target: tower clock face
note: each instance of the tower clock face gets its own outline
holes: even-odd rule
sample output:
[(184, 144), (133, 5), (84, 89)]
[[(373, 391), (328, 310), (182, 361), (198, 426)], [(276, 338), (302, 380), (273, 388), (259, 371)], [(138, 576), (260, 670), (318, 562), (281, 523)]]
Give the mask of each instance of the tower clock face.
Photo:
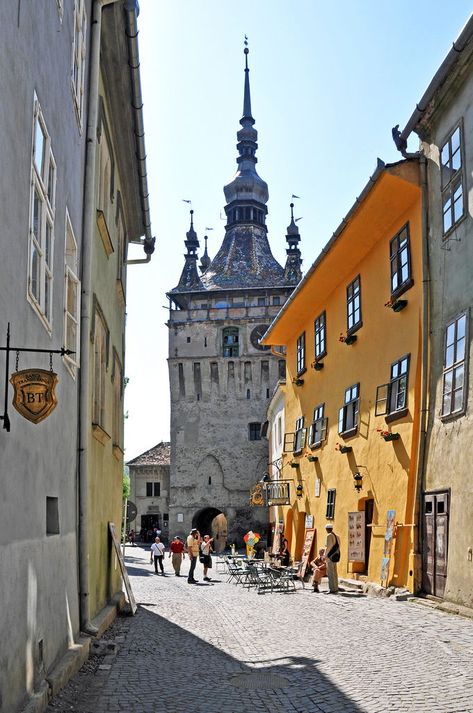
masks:
[(270, 349), (270, 347), (266, 346), (260, 344), (259, 341), (267, 330), (269, 325), (263, 324), (257, 326), (253, 329), (251, 333), (250, 338), (251, 343), (254, 348), (262, 351), (266, 351)]

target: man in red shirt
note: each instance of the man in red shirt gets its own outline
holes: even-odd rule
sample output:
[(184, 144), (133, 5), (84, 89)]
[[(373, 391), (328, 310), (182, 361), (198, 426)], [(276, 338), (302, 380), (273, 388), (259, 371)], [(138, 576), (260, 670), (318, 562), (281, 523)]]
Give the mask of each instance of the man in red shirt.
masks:
[(170, 548), (169, 557), (172, 557), (172, 565), (175, 572), (175, 576), (180, 576), (180, 570), (182, 562), (183, 557), (185, 557), (184, 552), (184, 544), (182, 540), (179, 536), (175, 536), (170, 544)]

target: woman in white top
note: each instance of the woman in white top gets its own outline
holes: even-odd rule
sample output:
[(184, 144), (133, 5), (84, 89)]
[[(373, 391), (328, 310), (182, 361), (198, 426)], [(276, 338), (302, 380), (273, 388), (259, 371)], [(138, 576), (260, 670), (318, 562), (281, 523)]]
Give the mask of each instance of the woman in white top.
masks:
[(203, 571), (204, 575), (203, 580), (206, 581), (212, 581), (207, 575), (209, 568), (212, 568), (212, 564), (211, 553), (213, 550), (212, 546), (213, 538), (210, 538), (209, 535), (205, 535), (202, 542), (200, 547), (201, 549), (200, 561), (203, 563)]
[(154, 563), (155, 573), (158, 574), (158, 562), (161, 571), (161, 575), (165, 577), (163, 562), (165, 552), (165, 548), (159, 537), (155, 537), (155, 541), (151, 546), (151, 558), (150, 562), (153, 563), (153, 557), (154, 559)]

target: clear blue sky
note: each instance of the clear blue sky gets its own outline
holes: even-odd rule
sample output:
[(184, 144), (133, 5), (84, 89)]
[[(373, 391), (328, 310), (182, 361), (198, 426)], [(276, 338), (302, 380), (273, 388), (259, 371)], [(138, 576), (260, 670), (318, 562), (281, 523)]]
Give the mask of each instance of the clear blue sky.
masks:
[[(295, 211), (302, 237), (301, 247), (306, 271), (351, 206), (375, 168), (377, 156), (387, 162), (400, 160), (391, 138), (391, 127), (398, 123), (403, 127), (471, 12), (471, 1), (399, 0), (395, 5), (382, 0), (323, 2), (316, 0), (258, 0), (252, 3), (233, 3), (217, 0), (140, 0), (139, 34), (152, 223), (158, 246), (150, 264), (128, 268), (128, 282), (126, 374), (130, 380), (126, 390), (126, 461), (169, 436), (169, 410), (165, 292), (176, 285), (182, 270), (185, 234), (189, 224), (189, 206), (181, 200), (191, 198), (200, 242), (209, 226), (209, 255), (214, 256), (223, 238), (223, 186), (236, 172), (236, 136), (242, 111), (244, 74), (243, 39), (248, 34), (252, 109), (259, 135), (258, 171), (270, 187), (268, 226), (273, 255), (282, 263), (285, 259), (285, 233), (289, 222), (291, 193), (300, 196)], [(417, 138), (412, 136), (409, 149), (417, 150)]]

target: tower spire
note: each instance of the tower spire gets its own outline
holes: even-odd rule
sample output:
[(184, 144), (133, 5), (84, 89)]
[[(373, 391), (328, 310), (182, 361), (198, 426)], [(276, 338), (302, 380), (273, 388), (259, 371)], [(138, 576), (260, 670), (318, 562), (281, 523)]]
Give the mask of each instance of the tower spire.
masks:
[(185, 256), (185, 264), (179, 281), (178, 288), (185, 289), (193, 289), (203, 287), (197, 270), (197, 264), (198, 256), (197, 251), (199, 247), (199, 243), (197, 235), (194, 229), (193, 220), (194, 211), (191, 208), (190, 213), (190, 227), (186, 235), (185, 245), (187, 249)]
[(251, 103), (250, 86), (249, 77), (248, 56), (249, 52), (248, 43), (248, 39), (245, 34), (245, 40), (244, 42), (245, 46), (244, 50), (245, 58), (245, 72), (244, 91), (243, 114), (242, 118), (239, 122), (244, 126), (243, 120), (247, 120), (252, 126), (254, 124), (254, 120), (252, 116), (251, 109)]
[(205, 246), (204, 252), (201, 258), (200, 263), (200, 269), (202, 273), (205, 273), (211, 262), (211, 260), (208, 254), (207, 247), (208, 236), (204, 236)]

